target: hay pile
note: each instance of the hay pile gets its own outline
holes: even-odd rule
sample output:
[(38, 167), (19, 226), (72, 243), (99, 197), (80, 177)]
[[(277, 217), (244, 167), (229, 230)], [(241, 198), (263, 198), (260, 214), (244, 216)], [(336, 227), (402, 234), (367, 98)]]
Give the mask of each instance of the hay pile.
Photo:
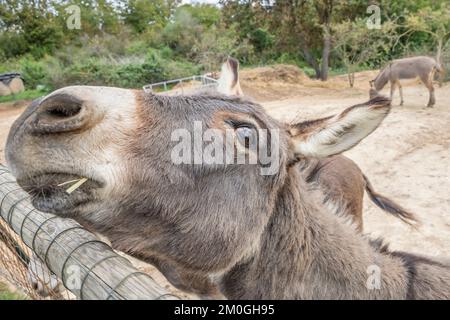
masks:
[(276, 83), (280, 82), (284, 84), (302, 84), (310, 78), (298, 67), (293, 65), (288, 65), (280, 64), (266, 67), (261, 67), (250, 69), (245, 69), (241, 71), (240, 76), (242, 82), (249, 82), (253, 83), (257, 85), (270, 82), (274, 82)]
[(240, 83), (245, 95), (249, 96), (260, 102), (276, 100), (289, 97), (297, 94), (301, 94), (301, 85), (309, 79), (300, 68), (292, 65), (276, 65), (272, 66), (262, 67), (241, 70), (240, 75)]
[(291, 98), (297, 96), (306, 96), (320, 93), (320, 89), (342, 90), (349, 87), (346, 77), (340, 78), (330, 78), (330, 80), (325, 82), (318, 80), (309, 78), (301, 69), (293, 65), (288, 65), (281, 64), (277, 65), (242, 70), (240, 74), (240, 79), (242, 88), (245, 94), (252, 97), (256, 100), (262, 102)]

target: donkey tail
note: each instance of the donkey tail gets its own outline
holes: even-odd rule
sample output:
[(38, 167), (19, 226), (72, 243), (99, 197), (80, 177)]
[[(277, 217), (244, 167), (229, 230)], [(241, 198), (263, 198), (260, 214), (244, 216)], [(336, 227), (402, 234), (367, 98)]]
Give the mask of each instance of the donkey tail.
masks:
[(434, 70), (438, 73), (439, 77), (439, 86), (442, 87), (442, 84), (444, 80), (445, 74), (445, 70), (442, 65), (438, 62), (437, 62), (434, 67)]
[(363, 175), (365, 182), (366, 186), (365, 186), (367, 194), (368, 194), (372, 202), (373, 202), (380, 208), (398, 218), (409, 225), (414, 226), (418, 224), (419, 222), (415, 215), (394, 202), (386, 197), (376, 192), (367, 177)]

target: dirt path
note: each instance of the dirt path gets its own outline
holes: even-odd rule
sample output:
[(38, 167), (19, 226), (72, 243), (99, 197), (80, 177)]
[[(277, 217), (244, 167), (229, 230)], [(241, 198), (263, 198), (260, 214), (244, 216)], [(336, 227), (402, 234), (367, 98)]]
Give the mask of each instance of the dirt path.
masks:
[[(410, 85), (404, 89), (405, 105), (400, 107), (398, 95), (394, 97), (394, 106), (392, 112), (380, 127), (359, 145), (345, 154), (358, 164), (369, 178), (377, 191), (388, 196), (418, 215), (423, 224), (417, 231), (406, 226), (398, 220), (384, 213), (365, 197), (364, 213), (365, 231), (375, 237), (381, 236), (389, 242), (391, 248), (430, 255), (448, 255), (450, 246), (450, 85), (435, 89), (437, 102), (434, 108), (425, 108), (428, 98), (428, 90), (422, 85)], [(359, 89), (329, 90), (325, 89), (312, 95), (300, 96), (278, 101), (263, 102), (264, 106), (271, 115), (278, 119), (289, 122), (304, 119), (311, 119), (340, 112), (346, 107), (363, 102), (368, 99), (367, 91)], [(384, 89), (383, 94), (388, 95), (390, 89)]]
[(10, 128), (15, 119), (22, 113), (24, 109), (31, 101), (21, 101), (14, 103), (0, 103), (0, 163), (5, 163), (4, 156), (4, 149), (6, 142), (7, 136)]

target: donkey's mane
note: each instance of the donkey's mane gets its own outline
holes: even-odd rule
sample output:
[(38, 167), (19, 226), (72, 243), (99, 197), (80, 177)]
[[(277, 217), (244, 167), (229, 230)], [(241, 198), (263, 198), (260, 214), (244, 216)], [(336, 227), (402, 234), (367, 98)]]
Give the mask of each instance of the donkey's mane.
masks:
[(192, 94), (180, 95), (172, 95), (174, 96), (167, 95), (148, 93), (144, 93), (144, 99), (149, 102), (154, 103), (162, 107), (172, 108), (177, 107), (184, 107), (188, 106), (194, 108), (201, 108), (206, 104), (219, 108), (225, 108), (231, 105), (245, 105), (259, 110), (263, 110), (261, 105), (247, 98), (240, 96), (231, 96), (225, 95), (212, 91), (202, 91), (198, 92), (193, 92)]
[(386, 70), (390, 65), (390, 63), (387, 63), (387, 64), (383, 66), (383, 69), (382, 67), (377, 75), (372, 81), (376, 82), (384, 73)]

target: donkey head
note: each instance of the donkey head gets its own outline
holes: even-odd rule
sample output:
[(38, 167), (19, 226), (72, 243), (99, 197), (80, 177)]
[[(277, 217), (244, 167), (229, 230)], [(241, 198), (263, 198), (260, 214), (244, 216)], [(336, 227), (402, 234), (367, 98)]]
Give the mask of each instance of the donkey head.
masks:
[(370, 99), (372, 99), (380, 95), (380, 94), (376, 89), (372, 88), (369, 91), (369, 95)]
[[(60, 89), (41, 99), (33, 102), (15, 122), (9, 134), (6, 149), (6, 159), (19, 184), (32, 195), (34, 205), (41, 210), (74, 218), (111, 237), (122, 249), (130, 251), (141, 257), (151, 253), (193, 270), (221, 271), (249, 256), (259, 245), (260, 236), (264, 231), (272, 213), (278, 192), (286, 183), (293, 164), (305, 157), (327, 157), (348, 150), (377, 128), (390, 110), (388, 100), (379, 97), (367, 103), (351, 107), (337, 115), (293, 125), (282, 124), (270, 117), (258, 104), (236, 97), (227, 97), (220, 95), (163, 96), (131, 90), (105, 87), (75, 86)], [(233, 75), (234, 87), (240, 83)], [(69, 188), (71, 182), (77, 188)]]

